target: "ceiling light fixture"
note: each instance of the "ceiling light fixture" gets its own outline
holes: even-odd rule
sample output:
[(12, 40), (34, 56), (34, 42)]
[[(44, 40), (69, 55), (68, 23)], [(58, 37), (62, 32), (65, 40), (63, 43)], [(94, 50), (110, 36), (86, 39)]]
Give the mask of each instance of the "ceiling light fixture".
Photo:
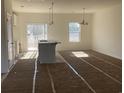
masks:
[(85, 22), (85, 8), (83, 8), (82, 18), (82, 22), (79, 24), (84, 25), (88, 25), (88, 22)]

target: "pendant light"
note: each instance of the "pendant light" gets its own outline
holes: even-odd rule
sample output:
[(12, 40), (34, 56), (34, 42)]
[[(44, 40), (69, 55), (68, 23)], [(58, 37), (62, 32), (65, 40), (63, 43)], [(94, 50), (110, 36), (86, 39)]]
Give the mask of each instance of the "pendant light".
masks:
[(88, 25), (88, 22), (85, 22), (85, 8), (83, 8), (82, 18), (82, 22), (79, 24), (84, 25)]
[(52, 25), (54, 23), (53, 20), (53, 10), (54, 2), (52, 0), (51, 7), (49, 9), (49, 25)]

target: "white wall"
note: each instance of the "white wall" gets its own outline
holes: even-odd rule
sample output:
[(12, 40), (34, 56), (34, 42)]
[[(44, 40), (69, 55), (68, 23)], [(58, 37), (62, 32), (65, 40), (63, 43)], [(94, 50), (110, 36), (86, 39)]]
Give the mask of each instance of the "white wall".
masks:
[(92, 40), (92, 49), (105, 54), (121, 59), (122, 55), (121, 53), (122, 51), (122, 24), (121, 20), (122, 22), (121, 5), (118, 5), (116, 6), (102, 10), (96, 12), (93, 17), (93, 23)]
[[(88, 49), (92, 49), (105, 54), (121, 59), (122, 45), (122, 39), (121, 41), (122, 35), (121, 37), (122, 32), (121, 19), (122, 21), (121, 14), (121, 5), (116, 5), (118, 6), (115, 6), (98, 11), (92, 15), (93, 14), (88, 14), (86, 19), (89, 23), (88, 27), (86, 28), (82, 27), (81, 34), (81, 42), (79, 43), (72, 43), (68, 42), (68, 23), (71, 22), (81, 22), (81, 14), (54, 14), (54, 25), (48, 27), (48, 39), (56, 40), (62, 42), (60, 45), (57, 45), (57, 49), (60, 50), (75, 50)], [(14, 28), (14, 40), (17, 40), (21, 42), (22, 44), (22, 50), (25, 51), (27, 50), (26, 28), (26, 25), (32, 23), (48, 23), (48, 14), (35, 14), (21, 13), (17, 13), (17, 24)], [(83, 29), (87, 29), (88, 30), (83, 30)]]
[(5, 73), (9, 71), (8, 55), (8, 47), (7, 42), (8, 44), (7, 38), (7, 34), (6, 19), (6, 12), (9, 12), (7, 13), (12, 14), (12, 7), (11, 0), (2, 0), (1, 3), (1, 73)]
[[(53, 25), (48, 27), (48, 39), (52, 40), (56, 40), (61, 42), (61, 44), (59, 45), (57, 45), (57, 49), (60, 50), (69, 50), (74, 49), (72, 50), (83, 49), (90, 49), (91, 47), (91, 28), (92, 14), (88, 14), (86, 19), (89, 23), (88, 27), (83, 27), (82, 25), (81, 34), (81, 41), (78, 43), (70, 43), (68, 39), (69, 38), (68, 35), (68, 23), (71, 22), (81, 22), (81, 14), (54, 14), (54, 23)], [(27, 46), (26, 31), (26, 25), (32, 23), (48, 23), (48, 14), (35, 14), (17, 13), (17, 24), (14, 28), (14, 40), (19, 40), (22, 44), (23, 51), (26, 51), (27, 50)]]

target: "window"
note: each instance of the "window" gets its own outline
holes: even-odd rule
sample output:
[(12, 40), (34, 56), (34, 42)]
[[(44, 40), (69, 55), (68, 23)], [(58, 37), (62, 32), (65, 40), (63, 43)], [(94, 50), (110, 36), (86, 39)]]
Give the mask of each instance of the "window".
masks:
[(71, 22), (70, 24), (69, 22), (69, 42), (79, 42), (80, 40), (80, 24), (75, 22)]
[(27, 26), (27, 40), (28, 50), (37, 50), (38, 44), (38, 40), (47, 40), (47, 24), (30, 24), (28, 25)]

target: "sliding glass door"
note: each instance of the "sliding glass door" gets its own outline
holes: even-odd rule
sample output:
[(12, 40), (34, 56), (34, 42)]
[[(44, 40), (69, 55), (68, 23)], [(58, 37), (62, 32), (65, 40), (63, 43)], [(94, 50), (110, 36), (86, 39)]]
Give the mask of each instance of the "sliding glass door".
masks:
[(27, 25), (27, 43), (28, 51), (31, 50), (37, 50), (38, 46), (38, 40), (47, 40), (47, 24), (31, 24)]

